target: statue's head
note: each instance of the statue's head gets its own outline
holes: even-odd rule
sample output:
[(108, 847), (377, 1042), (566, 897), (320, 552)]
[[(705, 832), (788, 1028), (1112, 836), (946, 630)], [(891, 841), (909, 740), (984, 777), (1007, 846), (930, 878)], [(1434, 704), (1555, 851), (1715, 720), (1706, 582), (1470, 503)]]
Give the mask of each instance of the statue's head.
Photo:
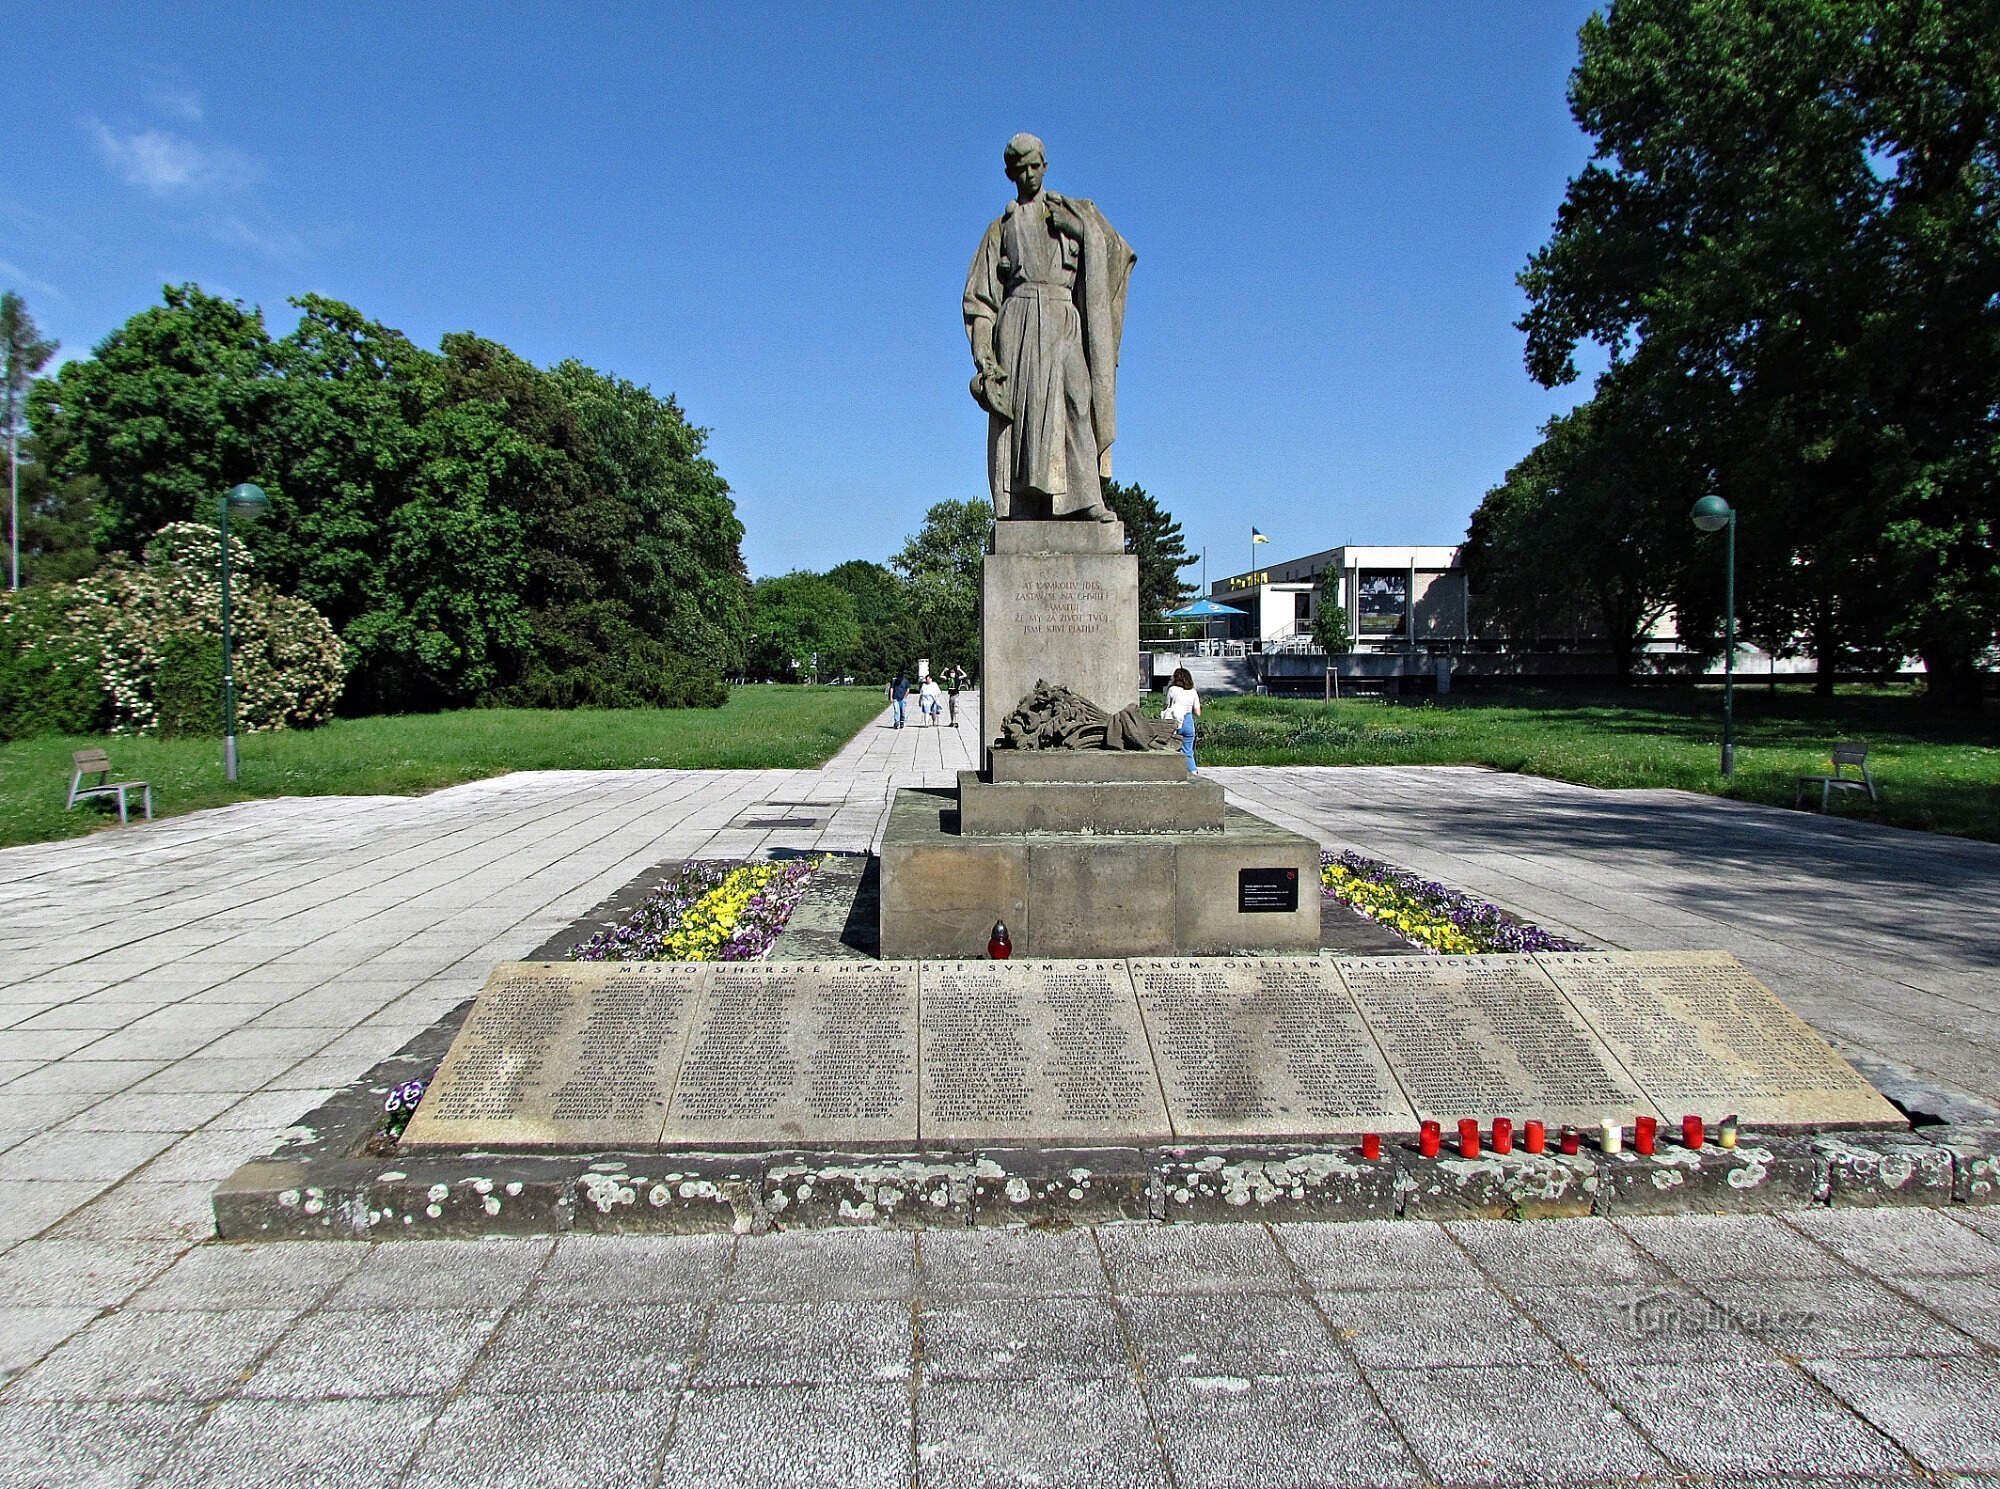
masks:
[(1046, 157), (1044, 144), (1038, 137), (1028, 133), (1018, 133), (1009, 140), (1003, 152), (1005, 172), (1008, 177), (1031, 192), (1039, 190), (1046, 171)]

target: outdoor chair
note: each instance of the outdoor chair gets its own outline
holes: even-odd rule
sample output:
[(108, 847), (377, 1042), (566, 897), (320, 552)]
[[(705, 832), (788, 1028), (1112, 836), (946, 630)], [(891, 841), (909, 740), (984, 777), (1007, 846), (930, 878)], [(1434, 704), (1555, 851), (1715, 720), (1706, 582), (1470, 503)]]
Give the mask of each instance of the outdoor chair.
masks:
[(141, 781), (111, 781), (109, 756), (105, 750), (98, 748), (73, 752), (73, 773), (66, 810), (74, 809), (79, 801), (99, 797), (115, 797), (121, 823), (128, 823), (128, 792), (140, 791), (145, 818), (153, 818), (152, 790), (149, 783)]
[[(1833, 771), (1829, 774), (1798, 776), (1795, 806), (1803, 806), (1810, 789), (1817, 785), (1821, 798), (1819, 811), (1829, 811), (1832, 794), (1835, 790), (1865, 792), (1872, 804), (1880, 805), (1881, 797), (1867, 765), (1868, 745), (1857, 741), (1844, 741), (1834, 744), (1832, 751)], [(1850, 767), (1858, 772), (1858, 777), (1848, 777), (1845, 773)]]

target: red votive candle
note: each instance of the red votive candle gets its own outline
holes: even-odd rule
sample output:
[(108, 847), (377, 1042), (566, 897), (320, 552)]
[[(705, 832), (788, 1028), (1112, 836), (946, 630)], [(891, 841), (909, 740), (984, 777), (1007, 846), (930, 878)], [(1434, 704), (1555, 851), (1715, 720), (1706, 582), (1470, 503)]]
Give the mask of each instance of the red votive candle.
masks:
[(1682, 1120), (1682, 1142), (1685, 1147), (1692, 1150), (1698, 1150), (1704, 1146), (1705, 1138), (1704, 1124), (1702, 1118), (1693, 1114), (1686, 1114)]
[(1435, 1158), (1439, 1156), (1441, 1145), (1441, 1124), (1435, 1120), (1424, 1120), (1420, 1126), (1419, 1147), (1420, 1156), (1426, 1158)]
[(1546, 1140), (1545, 1127), (1542, 1121), (1530, 1119), (1525, 1124), (1522, 1144), (1525, 1152), (1531, 1155), (1541, 1155), (1545, 1152)]
[(1480, 1153), (1481, 1147), (1479, 1124), (1475, 1118), (1463, 1118), (1458, 1122), (1459, 1150), (1462, 1157), (1476, 1157)]
[(1656, 1148), (1658, 1123), (1657, 1118), (1642, 1114), (1635, 1117), (1634, 1141), (1633, 1146), (1635, 1152), (1643, 1156), (1654, 1155)]
[(1003, 922), (996, 922), (988, 942), (988, 952), (991, 959), (997, 960), (1008, 959), (1011, 955), (1011, 938)]
[(1381, 1155), (1381, 1142), (1379, 1134), (1369, 1133), (1363, 1136), (1361, 1148), (1361, 1155), (1364, 1160), (1374, 1161), (1379, 1159)]
[(1559, 1138), (1559, 1151), (1564, 1155), (1577, 1155), (1580, 1151), (1580, 1134), (1577, 1128), (1571, 1125), (1565, 1125), (1561, 1130)]
[(1513, 1126), (1510, 1118), (1495, 1118), (1492, 1127), (1492, 1146), (1495, 1153), (1502, 1155), (1510, 1154), (1513, 1149)]

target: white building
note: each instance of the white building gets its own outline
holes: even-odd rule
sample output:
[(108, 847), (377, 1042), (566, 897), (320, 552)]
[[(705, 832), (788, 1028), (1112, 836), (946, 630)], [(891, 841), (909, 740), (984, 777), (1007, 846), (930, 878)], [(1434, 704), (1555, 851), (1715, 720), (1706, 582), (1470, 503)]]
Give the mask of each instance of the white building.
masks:
[(1286, 650), (1310, 646), (1313, 619), (1318, 607), (1321, 578), (1329, 569), (1339, 573), (1338, 600), (1346, 609), (1355, 651), (1401, 651), (1417, 645), (1469, 640), (1471, 630), (1470, 601), (1457, 545), (1346, 545), (1222, 579), (1211, 586), (1209, 598), (1247, 613), (1216, 628), (1227, 640), (1251, 643), (1254, 650)]

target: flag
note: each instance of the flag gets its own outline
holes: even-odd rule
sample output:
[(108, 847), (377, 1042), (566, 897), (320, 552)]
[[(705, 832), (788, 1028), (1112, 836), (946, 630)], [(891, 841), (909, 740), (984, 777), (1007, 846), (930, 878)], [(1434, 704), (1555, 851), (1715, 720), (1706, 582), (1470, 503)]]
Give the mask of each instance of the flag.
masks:
[(1258, 530), (1253, 527), (1252, 532), (1252, 544), (1268, 542), (1268, 538)]

